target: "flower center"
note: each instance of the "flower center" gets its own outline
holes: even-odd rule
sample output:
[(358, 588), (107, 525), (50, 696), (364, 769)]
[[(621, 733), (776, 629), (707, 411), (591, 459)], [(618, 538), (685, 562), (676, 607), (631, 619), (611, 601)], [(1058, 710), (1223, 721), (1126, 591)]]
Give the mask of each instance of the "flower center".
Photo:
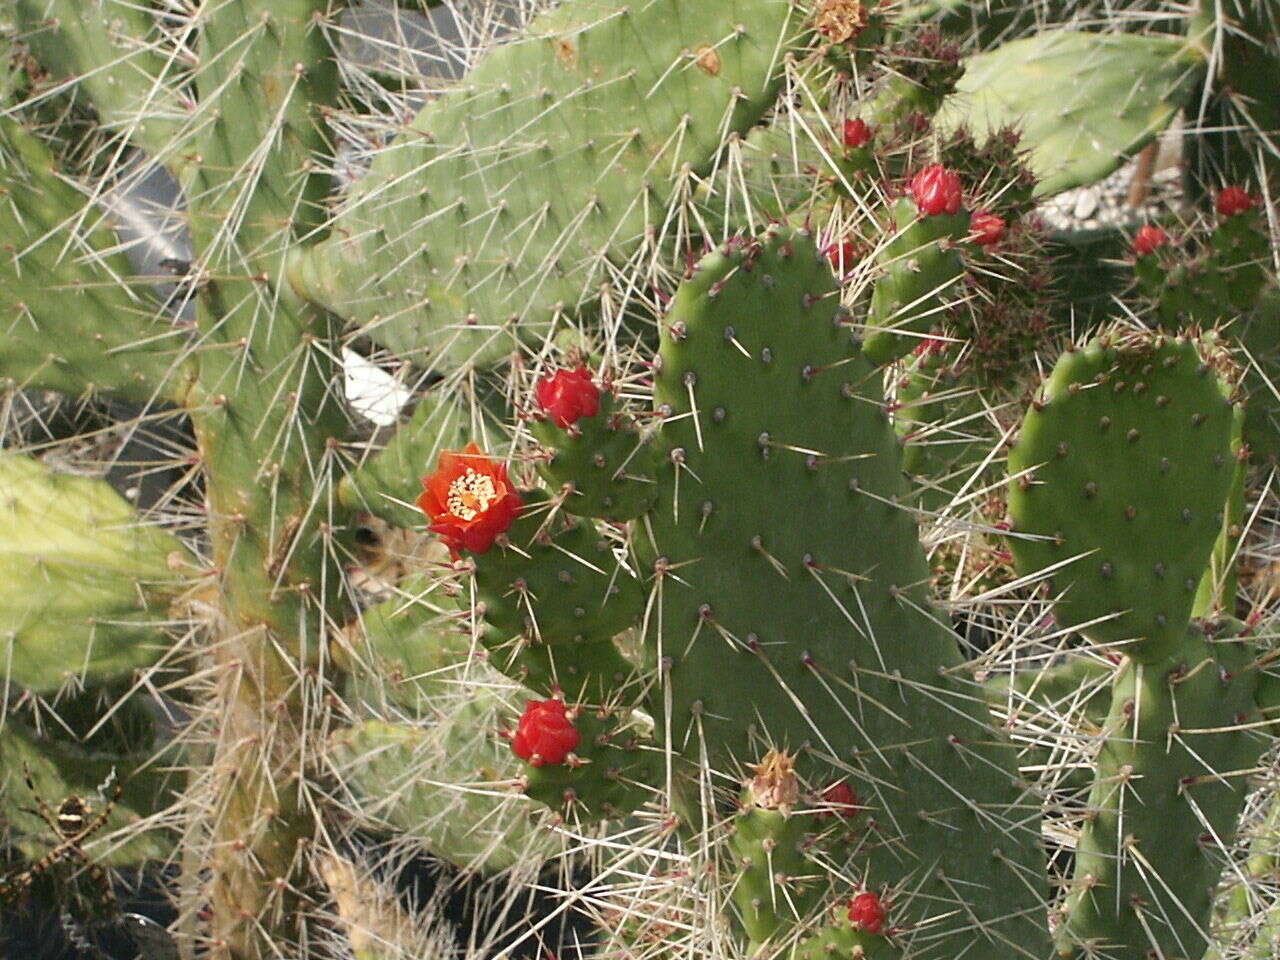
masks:
[(465, 473), (454, 480), (449, 486), (446, 504), (451, 514), (464, 521), (470, 521), (486, 511), (499, 497), (499, 492), (492, 477), (479, 473), (468, 466)]

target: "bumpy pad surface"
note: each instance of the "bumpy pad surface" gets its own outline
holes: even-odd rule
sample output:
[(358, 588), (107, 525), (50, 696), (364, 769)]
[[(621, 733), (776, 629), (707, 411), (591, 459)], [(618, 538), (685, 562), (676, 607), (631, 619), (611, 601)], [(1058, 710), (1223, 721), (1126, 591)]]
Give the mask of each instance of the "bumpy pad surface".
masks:
[(519, 40), (499, 47), (471, 70), (463, 86), (427, 106), (355, 187), (334, 225), (332, 238), (302, 261), (296, 278), (307, 294), (335, 311), (369, 325), (369, 334), (396, 352), (424, 361), (445, 354), (457, 360), (503, 355), (515, 345), (516, 327), (526, 336), (542, 336), (558, 302), (572, 308), (608, 278), (606, 255), (628, 255), (642, 241), (647, 226), (661, 220), (683, 167), (707, 167), (729, 131), (749, 129), (775, 99), (781, 43), (792, 24), (789, 0), (740, 0), (711, 4), (672, 0), (622, 4), (607, 0), (575, 0), (534, 21)]
[(800, 751), (796, 771), (811, 789), (845, 778), (867, 806), (866, 866), (874, 882), (901, 882), (914, 893), (902, 905), (904, 918), (942, 917), (920, 958), (955, 957), (972, 941), (975, 919), (995, 939), (1013, 938), (1043, 956), (1049, 948), (1038, 905), (1044, 893), (1023, 881), (1041, 872), (1037, 843), (1002, 843), (1004, 829), (1035, 837), (1039, 819), (1018, 806), (1028, 801), (1016, 780), (1011, 749), (988, 726), (985, 709), (964, 682), (943, 669), (961, 664), (953, 635), (926, 599), (927, 570), (913, 518), (892, 501), (905, 492), (894, 433), (884, 411), (876, 373), (855, 348), (852, 323), (839, 313), (835, 279), (809, 235), (788, 233), (710, 254), (677, 293), (665, 327), (654, 400), (665, 417), (658, 479), (663, 493), (636, 537), (640, 567), (654, 591), (645, 638), (669, 686), (669, 710), (655, 719), (675, 749), (735, 776), (772, 746)]
[(1134, 641), (1125, 652), (1143, 658), (1158, 656), (1180, 640), (1219, 528), (1235, 462), (1230, 449), (1233, 413), (1216, 377), (1191, 342), (1133, 338), (1118, 346), (1097, 339), (1086, 348), (1063, 355), (1044, 387), (1045, 404), (1028, 412), (1019, 439), (1008, 459), (1010, 475), (1009, 508), (1015, 535), (1011, 541), (1018, 567), (1024, 576), (1063, 563), (1051, 576), (1057, 616), (1063, 625), (1078, 626), (1094, 642)]

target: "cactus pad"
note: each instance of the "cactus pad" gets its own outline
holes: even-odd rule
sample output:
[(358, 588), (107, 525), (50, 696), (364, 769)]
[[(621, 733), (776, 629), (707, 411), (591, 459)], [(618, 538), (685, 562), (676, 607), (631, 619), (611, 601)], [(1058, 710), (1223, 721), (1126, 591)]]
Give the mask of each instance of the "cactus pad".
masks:
[(1187, 102), (1204, 69), (1203, 57), (1180, 38), (1129, 34), (1105, 34), (1058, 30), (1007, 43), (992, 51), (973, 55), (965, 61), (966, 71), (941, 113), (946, 125), (968, 124), (980, 136), (1007, 123), (1021, 124), (1032, 168), (1040, 180), (1035, 194), (1045, 196), (1102, 179), (1153, 139)]
[(1231, 450), (1233, 411), (1216, 376), (1193, 342), (1140, 335), (1114, 342), (1102, 338), (1062, 356), (1045, 386), (1043, 401), (1027, 413), (1019, 441), (1009, 454), (1009, 510), (1014, 526), (1012, 545), (1020, 573), (1032, 574), (1057, 565), (1050, 582), (1059, 622), (1079, 629), (1096, 642), (1134, 641), (1124, 651), (1141, 659), (1159, 655), (1180, 641), (1219, 529), (1235, 463)]
[[(894, 436), (872, 368), (856, 349), (851, 322), (839, 309), (836, 282), (810, 235), (784, 232), (730, 245), (706, 257), (676, 294), (664, 331), (654, 400), (665, 417), (658, 480), (663, 493), (636, 538), (641, 569), (655, 590), (646, 639), (667, 683), (667, 709), (654, 722), (685, 755), (734, 775), (772, 746), (796, 754), (796, 774), (810, 787), (848, 779), (884, 836), (867, 854), (872, 873), (888, 882), (909, 876), (920, 893), (903, 915), (936, 914), (941, 903), (956, 911), (930, 944), (940, 958), (958, 953), (976, 921), (994, 934), (1042, 944), (1047, 935), (1027, 914), (1041, 894), (1008, 879), (1018, 856), (998, 841), (1006, 816), (1029, 825), (1024, 812), (1000, 812), (1019, 802), (1010, 747), (992, 739), (985, 711), (949, 672), (961, 662), (955, 638), (925, 597), (928, 572), (911, 515), (894, 502), (905, 490)], [(960, 909), (956, 890), (981, 884), (984, 896)], [(926, 864), (909, 864), (898, 844), (929, 851)], [(962, 799), (947, 784), (964, 781), (969, 789)]]
[(774, 101), (781, 64), (778, 48), (792, 26), (789, 0), (742, 0), (710, 6), (670, 0), (620, 6), (603, 0), (572, 0), (531, 23), (521, 40), (498, 47), (470, 72), (464, 85), (426, 107), (392, 148), (381, 153), (334, 220), (334, 237), (295, 262), (294, 281), (307, 296), (368, 327), (369, 334), (399, 354), (421, 360), (496, 357), (509, 353), (519, 336), (541, 338), (557, 309), (591, 298), (608, 276), (607, 257), (628, 256), (644, 241), (646, 230), (669, 202), (683, 168), (707, 168), (728, 130), (747, 131)]
[(54, 473), (37, 460), (11, 453), (0, 457), (0, 635), (9, 653), (7, 678), (36, 691), (52, 691), (71, 677), (110, 678), (154, 662), (169, 643), (159, 623), (169, 619), (169, 602), (181, 590), (181, 580), (169, 566), (172, 555), (185, 562), (189, 555), (179, 540), (163, 530), (141, 524), (132, 507), (103, 480)]

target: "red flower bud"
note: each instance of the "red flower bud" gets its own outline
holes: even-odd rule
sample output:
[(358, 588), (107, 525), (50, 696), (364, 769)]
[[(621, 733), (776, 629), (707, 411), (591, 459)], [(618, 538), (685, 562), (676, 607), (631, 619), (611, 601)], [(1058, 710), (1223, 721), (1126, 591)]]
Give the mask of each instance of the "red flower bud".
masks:
[(1138, 230), (1133, 242), (1134, 252), (1139, 256), (1151, 255), (1155, 250), (1167, 244), (1168, 240), (1166, 232), (1161, 228), (1150, 225), (1145, 225)]
[(584, 365), (574, 370), (561, 369), (537, 383), (536, 392), (539, 405), (558, 427), (567, 428), (581, 417), (594, 417), (599, 410), (599, 391), (592, 381), (591, 374)]
[(840, 243), (834, 243), (827, 247), (825, 253), (833, 269), (839, 274), (847, 273), (854, 265), (856, 254), (856, 244), (849, 239)]
[(566, 714), (566, 704), (560, 700), (552, 699), (543, 701), (527, 701), (525, 712), (520, 719), (512, 743), (513, 750), (517, 756), (528, 761), (535, 767), (561, 764), (580, 742), (580, 735)]
[(940, 338), (932, 337), (927, 337), (919, 342), (914, 349), (914, 355), (919, 356), (928, 356), (937, 353), (941, 353), (945, 351), (948, 345), (947, 341)]
[(1006, 227), (1006, 221), (1001, 217), (986, 211), (978, 211), (971, 216), (970, 227), (970, 232), (973, 236), (973, 242), (980, 246), (987, 247), (995, 245), (1003, 238)]
[(417, 501), (419, 507), (432, 522), (430, 529), (441, 536), (456, 557), (463, 548), (479, 555), (490, 549), (496, 537), (507, 530), (520, 514), (522, 503), (520, 496), (510, 485), (505, 465), (490, 460), (473, 441), (462, 451), (442, 451), (439, 458), (437, 472), (423, 479), (424, 492)]
[(859, 801), (857, 794), (846, 781), (839, 781), (828, 786), (822, 795), (822, 801), (829, 809), (823, 811), (823, 815), (828, 816), (837, 815), (847, 818), (851, 818), (857, 815), (859, 811), (858, 807)]
[(941, 164), (933, 164), (918, 172), (912, 180), (908, 190), (915, 200), (919, 212), (925, 216), (957, 213), (961, 205), (961, 186), (959, 177), (955, 172), (948, 170)]
[(1218, 194), (1216, 205), (1218, 213), (1225, 217), (1229, 217), (1239, 213), (1246, 212), (1254, 206), (1255, 200), (1242, 188), (1238, 186), (1227, 186)]
[(886, 916), (886, 911), (879, 898), (875, 893), (869, 891), (856, 895), (849, 903), (848, 917), (855, 929), (861, 929), (872, 934), (877, 934), (881, 933)]
[(845, 119), (843, 127), (843, 145), (847, 148), (860, 148), (865, 146), (872, 140), (873, 132), (861, 118)]

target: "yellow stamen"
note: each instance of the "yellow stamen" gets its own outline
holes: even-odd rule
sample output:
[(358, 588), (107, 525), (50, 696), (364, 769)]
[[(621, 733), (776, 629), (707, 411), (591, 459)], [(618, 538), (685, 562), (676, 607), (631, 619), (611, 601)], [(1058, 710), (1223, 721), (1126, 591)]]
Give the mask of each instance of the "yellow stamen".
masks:
[(468, 467), (463, 475), (459, 476), (450, 484), (446, 504), (451, 514), (464, 521), (470, 521), (486, 511), (497, 500), (499, 495), (492, 477), (477, 472), (472, 468)]

